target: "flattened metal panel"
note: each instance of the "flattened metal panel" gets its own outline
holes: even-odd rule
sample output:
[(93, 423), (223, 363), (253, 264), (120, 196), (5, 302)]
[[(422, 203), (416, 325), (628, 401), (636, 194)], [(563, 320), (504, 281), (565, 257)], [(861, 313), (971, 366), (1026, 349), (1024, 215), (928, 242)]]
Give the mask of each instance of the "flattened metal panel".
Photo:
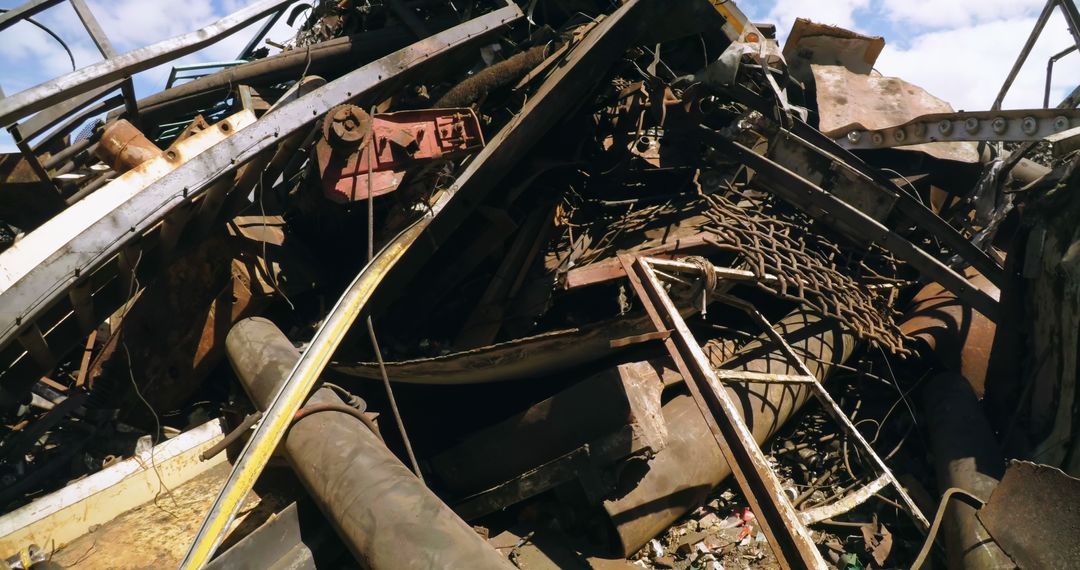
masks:
[(1064, 570), (1075, 568), (1080, 557), (1080, 480), (1069, 476), (1057, 468), (1021, 461), (1012, 461), (999, 485), (994, 490), (988, 503), (976, 514), (996, 542), (1023, 570)]
[(783, 48), (783, 54), (792, 75), (801, 81), (812, 80), (810, 64), (841, 65), (858, 74), (869, 74), (885, 45), (884, 37), (863, 35), (839, 27), (817, 23), (801, 18), (797, 18)]
[[(817, 91), (817, 100), (820, 117), (820, 131), (832, 138), (842, 137), (852, 130), (878, 130), (903, 124), (919, 116), (938, 113), (954, 113), (952, 106), (919, 87), (897, 78), (855, 74), (843, 66), (824, 65), (811, 65)], [(975, 143), (933, 143), (898, 147), (904, 150), (920, 151), (941, 159), (972, 163), (977, 162), (979, 157)]]

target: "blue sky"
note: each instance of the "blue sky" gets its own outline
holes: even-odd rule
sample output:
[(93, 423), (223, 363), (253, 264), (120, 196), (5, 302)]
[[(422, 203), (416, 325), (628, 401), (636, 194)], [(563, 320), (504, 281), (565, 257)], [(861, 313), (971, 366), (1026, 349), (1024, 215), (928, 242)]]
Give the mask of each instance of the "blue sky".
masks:
[[(960, 110), (988, 109), (1045, 1), (1041, 0), (742, 0), (737, 3), (753, 20), (777, 23), (782, 42), (796, 16), (885, 37), (887, 44), (876, 67), (884, 75), (900, 77), (923, 87)], [(200, 28), (249, 3), (245, 0), (87, 0), (119, 53)], [(9, 95), (71, 71), (69, 58), (54, 40), (30, 24), (20, 23), (0, 33), (0, 87)], [(1056, 13), (1005, 103), (1009, 108), (1041, 107), (1046, 59), (1070, 44), (1071, 38), (1060, 15)], [(36, 17), (64, 38), (73, 51), (79, 67), (101, 59), (69, 5), (63, 2)], [(232, 60), (258, 26), (253, 26), (184, 59), (182, 63)], [(1057, 100), (1069, 92), (1080, 79), (1080, 55), (1074, 53), (1057, 64), (1052, 99)], [(140, 97), (164, 88), (171, 64), (138, 74), (134, 80)], [(280, 43), (292, 36), (284, 23), (279, 23), (269, 36)], [(9, 152), (15, 148), (5, 130), (0, 133), (0, 152)], [(0, 8), (12, 8), (25, 0), (0, 0)]]

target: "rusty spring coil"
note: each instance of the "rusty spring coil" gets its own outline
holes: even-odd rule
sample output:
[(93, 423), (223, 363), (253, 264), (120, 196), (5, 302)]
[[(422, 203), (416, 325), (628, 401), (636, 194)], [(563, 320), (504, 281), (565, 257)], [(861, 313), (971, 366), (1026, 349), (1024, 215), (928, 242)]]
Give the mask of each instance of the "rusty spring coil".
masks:
[(840, 256), (840, 248), (823, 238), (815, 237), (809, 245), (805, 225), (792, 222), (762, 212), (760, 208), (739, 204), (724, 196), (713, 194), (706, 197), (710, 205), (705, 214), (712, 223), (703, 228), (714, 236), (707, 241), (721, 250), (735, 254), (760, 278), (768, 274), (778, 277), (774, 282), (757, 281), (758, 288), (781, 299), (804, 304), (823, 316), (836, 319), (850, 328), (857, 337), (877, 344), (895, 355), (905, 357), (914, 353), (905, 344), (905, 337), (896, 322), (898, 314), (880, 294), (838, 269), (832, 260)]

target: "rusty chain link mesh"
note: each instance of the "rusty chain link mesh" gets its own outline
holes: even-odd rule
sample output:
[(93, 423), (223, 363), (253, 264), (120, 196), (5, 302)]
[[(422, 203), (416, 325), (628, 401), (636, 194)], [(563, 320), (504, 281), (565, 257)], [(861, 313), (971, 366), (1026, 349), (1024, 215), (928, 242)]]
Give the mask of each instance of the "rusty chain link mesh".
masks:
[(905, 346), (905, 337), (896, 323), (898, 314), (878, 292), (839, 270), (834, 260), (842, 256), (840, 248), (821, 236), (810, 236), (806, 225), (765, 213), (755, 204), (741, 201), (737, 203), (728, 197), (715, 194), (705, 197), (710, 202), (705, 214), (711, 222), (703, 228), (712, 235), (710, 242), (719, 249), (735, 254), (760, 278), (767, 274), (777, 276), (776, 282), (757, 281), (757, 288), (785, 300), (804, 303), (826, 317), (834, 318), (845, 324), (860, 338), (874, 342), (899, 356), (908, 356), (913, 352)]

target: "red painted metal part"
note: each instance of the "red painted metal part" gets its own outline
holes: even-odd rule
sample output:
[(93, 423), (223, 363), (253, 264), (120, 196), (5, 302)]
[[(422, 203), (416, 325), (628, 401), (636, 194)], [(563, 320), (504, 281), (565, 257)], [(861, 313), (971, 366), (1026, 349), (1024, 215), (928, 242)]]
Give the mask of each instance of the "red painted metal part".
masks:
[(483, 148), (484, 141), (479, 122), (474, 112), (467, 108), (453, 108), (398, 112), (374, 115), (372, 127), (374, 143), (366, 136), (355, 145), (342, 141), (330, 131), (335, 112), (329, 114), (323, 138), (315, 146), (326, 198), (334, 202), (345, 203), (366, 200), (369, 195), (368, 173), (371, 172), (370, 193), (373, 197), (395, 191), (401, 183), (407, 169), (421, 162), (437, 159), (449, 159)]

